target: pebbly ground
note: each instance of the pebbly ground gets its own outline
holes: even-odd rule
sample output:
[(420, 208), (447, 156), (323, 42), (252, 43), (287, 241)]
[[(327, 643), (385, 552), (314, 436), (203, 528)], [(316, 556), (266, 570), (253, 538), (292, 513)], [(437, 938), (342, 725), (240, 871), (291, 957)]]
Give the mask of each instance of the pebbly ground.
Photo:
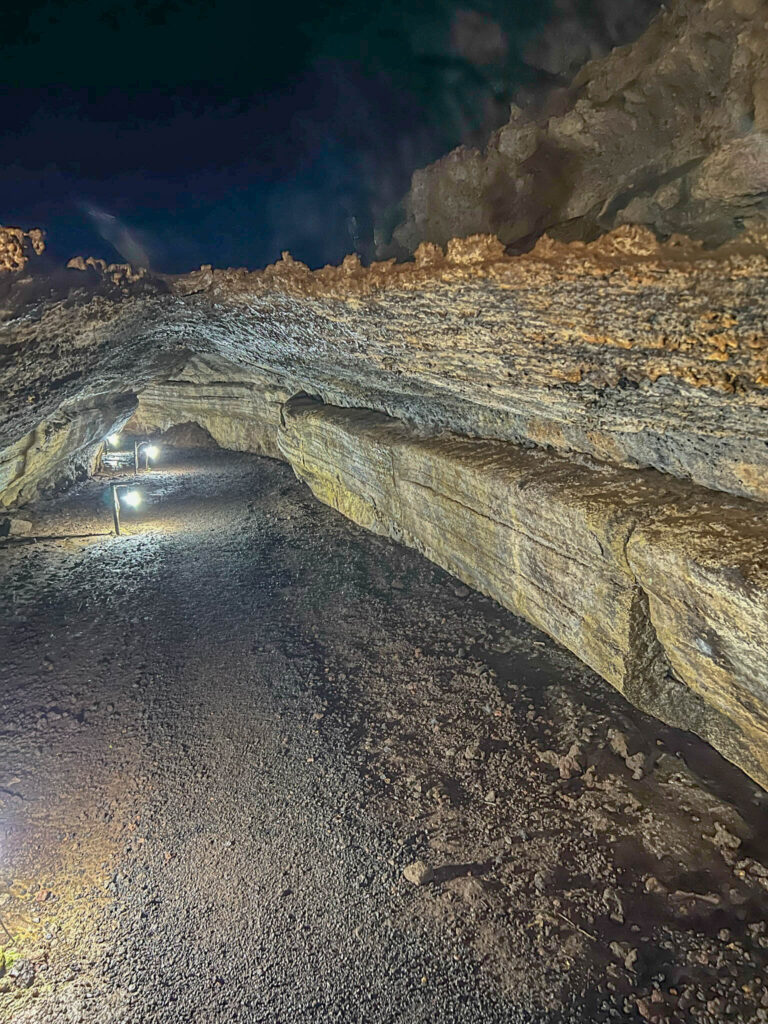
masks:
[(637, 713), (566, 651), (412, 552), (365, 533), (313, 499), (281, 463), (233, 453), (180, 453), (142, 482), (146, 501), (119, 538), (99, 533), (111, 527), (101, 479), (28, 510), (38, 541), (7, 542), (1, 550), (0, 695), (0, 1020), (44, 1024), (181, 1024), (185, 1022), (419, 1022), (767, 1021), (768, 824), (765, 795), (704, 745)]

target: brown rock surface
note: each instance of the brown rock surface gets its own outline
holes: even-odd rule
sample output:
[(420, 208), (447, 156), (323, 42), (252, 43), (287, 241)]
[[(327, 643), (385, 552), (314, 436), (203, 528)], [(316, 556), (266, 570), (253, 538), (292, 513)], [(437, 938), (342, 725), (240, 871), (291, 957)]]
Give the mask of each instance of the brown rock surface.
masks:
[(538, 626), (588, 663), (638, 706), (673, 725), (697, 732), (764, 785), (768, 787), (768, 559), (764, 510), (758, 503), (726, 498), (654, 473), (578, 465), (558, 457), (498, 442), (422, 436), (402, 424), (376, 413), (332, 408), (304, 399), (286, 405), (279, 437), (281, 451), (319, 498), (365, 527), (411, 545), (467, 583)]
[(509, 123), (493, 135), (484, 150), (461, 148), (414, 174), (403, 223), (395, 230), (393, 251), (413, 252), (423, 240), (444, 244), (452, 237), (480, 232), (497, 234), (505, 244), (519, 244), (555, 228), (563, 238), (591, 238), (622, 223), (643, 223), (663, 234), (684, 231), (713, 244), (738, 234), (746, 218), (765, 217), (768, 115), (768, 7), (765, 0), (681, 0), (662, 12), (639, 40), (583, 67), (557, 107), (533, 121), (514, 106)]
[(266, 386), (262, 380), (224, 361), (195, 356), (172, 379), (153, 383), (140, 394), (138, 407), (125, 429), (149, 434), (167, 430), (179, 424), (197, 424), (222, 448), (280, 457), (277, 445), (277, 433), (282, 405), (290, 396), (286, 391)]
[(445, 256), (438, 247), (423, 246), (411, 265), (375, 264), (366, 270), (351, 256), (339, 267), (312, 272), (288, 258), (260, 272), (204, 270), (178, 278), (120, 276), (113, 268), (70, 270), (53, 281), (32, 279), (6, 287), (2, 331), (7, 351), (0, 375), (8, 397), (0, 417), (0, 451), (14, 445), (64, 403), (91, 395), (143, 390), (151, 383), (175, 377), (193, 353), (214, 361), (220, 382), (260, 382), (269, 394), (306, 392), (332, 404), (373, 408), (426, 428), (535, 444), (629, 466), (649, 466), (719, 489), (759, 498), (768, 497), (768, 351), (766, 344), (768, 261), (761, 236), (740, 240), (711, 253), (683, 240), (660, 246), (647, 231), (624, 227), (590, 245), (556, 243), (545, 238), (527, 256), (505, 257), (497, 240), (481, 236), (451, 243)]
[[(314, 273), (287, 257), (260, 273), (209, 269), (172, 279), (84, 261), (56, 277), (3, 275), (4, 360), (0, 376), (7, 395), (0, 424), (1, 502), (21, 505), (45, 487), (88, 471), (102, 438), (126, 422), (140, 394), (136, 429), (162, 430), (180, 423), (197, 423), (224, 446), (277, 454), (279, 448), (324, 499), (367, 527), (402, 536), (466, 581), (542, 627), (604, 675), (633, 702), (675, 724), (693, 728), (766, 785), (765, 519), (762, 502), (768, 495), (768, 261), (764, 237), (756, 231), (711, 252), (680, 238), (661, 245), (647, 230), (623, 227), (590, 244), (542, 240), (526, 256), (506, 256), (498, 240), (484, 235), (418, 250), (414, 263), (361, 266), (356, 257)], [(302, 394), (343, 409), (319, 411), (305, 446), (285, 399)], [(710, 495), (696, 484), (745, 497)]]
[(43, 234), (38, 228), (27, 232), (19, 228), (11, 227), (0, 227), (0, 272), (14, 272), (22, 270), (32, 256), (41, 254), (44, 250)]

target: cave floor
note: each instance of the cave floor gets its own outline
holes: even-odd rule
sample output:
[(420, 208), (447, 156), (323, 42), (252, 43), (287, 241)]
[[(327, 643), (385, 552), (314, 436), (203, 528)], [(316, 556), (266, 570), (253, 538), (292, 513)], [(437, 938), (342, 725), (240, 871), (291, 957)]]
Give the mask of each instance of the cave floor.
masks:
[[(114, 538), (102, 478), (27, 510), (39, 540), (7, 543), (0, 553), (1, 593), (0, 850), (0, 1019), (29, 1022), (366, 1022), (767, 1021), (768, 855), (765, 795), (703, 744), (643, 716), (563, 649), (408, 549), (366, 533), (322, 505), (279, 462), (230, 452), (180, 453), (141, 481), (147, 501)], [(414, 867), (421, 860), (434, 875), (422, 885)]]

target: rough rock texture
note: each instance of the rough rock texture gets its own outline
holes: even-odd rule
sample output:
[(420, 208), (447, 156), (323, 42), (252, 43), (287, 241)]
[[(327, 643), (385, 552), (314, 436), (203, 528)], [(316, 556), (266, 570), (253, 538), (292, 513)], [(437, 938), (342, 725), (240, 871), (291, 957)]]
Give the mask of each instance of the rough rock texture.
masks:
[(42, 233), (38, 228), (27, 232), (15, 227), (0, 227), (0, 272), (22, 270), (31, 258), (42, 253), (45, 247)]
[(545, 26), (529, 39), (524, 50), (524, 57), (527, 64), (567, 83), (586, 61), (603, 57), (615, 47), (633, 41), (645, 30), (661, 6), (657, 0), (594, 0), (587, 6), (576, 0), (555, 0)]
[[(3, 351), (0, 378), (7, 397), (0, 414), (1, 502), (21, 505), (46, 486), (86, 470), (102, 438), (126, 422), (141, 394), (134, 428), (149, 431), (195, 422), (222, 445), (287, 457), (321, 497), (363, 525), (401, 537), (569, 646), (636, 703), (670, 722), (694, 729), (767, 786), (766, 519), (768, 492), (768, 261), (765, 237), (756, 230), (713, 251), (677, 237), (662, 245), (646, 230), (624, 226), (590, 244), (541, 240), (529, 254), (509, 257), (491, 236), (474, 236), (441, 249), (425, 243), (411, 264), (382, 263), (363, 269), (355, 258), (314, 273), (287, 257), (261, 272), (210, 270), (171, 279), (81, 260), (54, 278), (8, 272), (1, 281)], [(299, 395), (339, 407), (333, 410), (285, 401)]]
[(220, 447), (278, 457), (277, 434), (282, 404), (290, 397), (286, 391), (266, 386), (263, 381), (222, 360), (195, 356), (171, 380), (155, 382), (141, 393), (138, 407), (126, 430), (148, 434), (165, 431), (177, 425), (193, 423), (204, 429)]
[(736, 234), (750, 218), (764, 218), (768, 201), (768, 3), (764, 0), (681, 0), (659, 16), (639, 40), (583, 67), (570, 87), (544, 115), (533, 121), (514, 106), (509, 123), (493, 135), (484, 151), (461, 147), (413, 176), (404, 222), (394, 231), (394, 252), (413, 252), (423, 240), (444, 244), (451, 238), (480, 232), (496, 234), (506, 244), (523, 245), (547, 230), (563, 238), (589, 239), (622, 223), (646, 224), (662, 234), (683, 231), (714, 245)]
[(121, 429), (136, 408), (137, 400), (135, 394), (108, 394), (93, 394), (89, 398), (65, 402), (50, 416), (16, 442), (0, 452), (0, 504), (8, 506), (26, 503), (51, 486), (60, 486), (92, 474), (103, 439), (109, 434)]
[(763, 499), (768, 497), (768, 355), (765, 328), (768, 311), (768, 261), (764, 239), (755, 235), (709, 253), (681, 240), (660, 246), (648, 232), (625, 227), (588, 245), (541, 241), (529, 255), (505, 257), (497, 240), (481, 236), (450, 244), (446, 255), (435, 246), (423, 246), (412, 264), (377, 263), (364, 270), (352, 256), (339, 267), (313, 272), (288, 258), (261, 272), (203, 270), (180, 278), (130, 277), (112, 269), (69, 270), (52, 284), (30, 278), (6, 288), (2, 329), (7, 351), (0, 374), (9, 397), (0, 414), (0, 451), (16, 443), (65, 402), (90, 395), (143, 390), (151, 382), (175, 377), (192, 353), (232, 364), (229, 377), (241, 392), (245, 378), (267, 387), (266, 409), (279, 393), (306, 393), (332, 404), (375, 409), (427, 428), (536, 444), (629, 466), (649, 466), (719, 489)]
[(280, 450), (319, 498), (366, 528), (401, 540), (556, 638), (640, 707), (677, 727), (693, 729), (768, 787), (768, 556), (764, 508), (749, 501), (724, 498), (648, 471), (641, 473), (608, 467), (588, 468), (554, 456), (498, 442), (450, 437), (430, 438), (378, 413), (332, 408), (305, 399), (287, 403), (279, 436)]

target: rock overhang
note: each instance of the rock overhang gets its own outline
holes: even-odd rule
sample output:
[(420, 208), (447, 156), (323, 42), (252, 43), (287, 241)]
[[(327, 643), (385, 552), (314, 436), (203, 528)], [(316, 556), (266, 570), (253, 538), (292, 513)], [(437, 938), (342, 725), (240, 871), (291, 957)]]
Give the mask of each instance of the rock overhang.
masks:
[(14, 443), (62, 403), (95, 388), (137, 391), (180, 370), (190, 354), (224, 361), (273, 387), (316, 394), (332, 404), (376, 409), (425, 427), (538, 445), (629, 466), (650, 466), (715, 488), (762, 499), (768, 497), (768, 358), (765, 340), (768, 285), (768, 260), (763, 236), (747, 237), (711, 252), (681, 239), (659, 244), (649, 232), (624, 227), (591, 244), (563, 244), (544, 238), (529, 255), (507, 257), (496, 239), (480, 237), (453, 242), (444, 254), (437, 246), (423, 246), (413, 263), (361, 266), (356, 259), (314, 272), (288, 258), (261, 272), (203, 270), (171, 279), (144, 274), (133, 280), (116, 268), (68, 270), (68, 289), (47, 296), (34, 280), (7, 287), (4, 323), (8, 401), (0, 425), (0, 444)]

